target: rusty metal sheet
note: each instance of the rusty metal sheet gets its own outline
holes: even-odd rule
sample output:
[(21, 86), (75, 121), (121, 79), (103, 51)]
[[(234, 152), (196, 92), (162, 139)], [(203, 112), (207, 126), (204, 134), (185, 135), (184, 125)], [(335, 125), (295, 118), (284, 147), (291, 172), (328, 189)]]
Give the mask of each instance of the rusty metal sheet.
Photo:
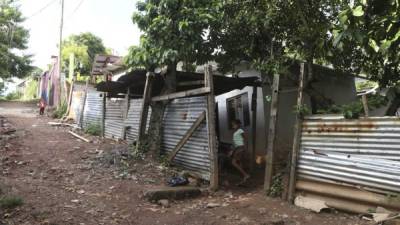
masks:
[(306, 118), (303, 122), (300, 151), (297, 172), (299, 177), (304, 179), (331, 182), (336, 182), (356, 186), (360, 186), (377, 190), (381, 192), (400, 192), (400, 119), (396, 117), (366, 118), (362, 118), (355, 120), (350, 120), (344, 119), (339, 116), (316, 116)]

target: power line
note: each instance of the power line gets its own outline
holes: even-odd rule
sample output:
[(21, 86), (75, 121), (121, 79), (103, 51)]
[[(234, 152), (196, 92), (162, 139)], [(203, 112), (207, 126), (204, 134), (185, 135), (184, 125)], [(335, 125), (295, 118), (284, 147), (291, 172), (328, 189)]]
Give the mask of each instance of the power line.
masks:
[(78, 11), (82, 4), (83, 4), (84, 0), (81, 0), (70, 15), (69, 14), (69, 18), (70, 18)]
[(36, 16), (43, 12), (45, 10), (57, 1), (58, 0), (53, 0), (51, 1), (37, 11), (28, 17), (27, 18), (27, 19), (31, 19), (31, 18)]

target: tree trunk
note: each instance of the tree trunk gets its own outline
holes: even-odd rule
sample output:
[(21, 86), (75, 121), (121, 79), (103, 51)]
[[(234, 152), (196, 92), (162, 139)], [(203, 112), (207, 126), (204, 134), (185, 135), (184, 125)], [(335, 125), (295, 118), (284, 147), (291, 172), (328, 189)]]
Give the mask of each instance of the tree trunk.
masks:
[[(151, 107), (152, 110), (150, 118), (149, 129), (147, 138), (149, 145), (149, 149), (153, 154), (158, 155), (160, 154), (160, 149), (162, 137), (162, 122), (164, 114), (168, 101), (162, 101), (160, 102), (152, 102)], [(168, 70), (165, 76), (165, 85), (161, 93), (162, 95), (172, 93), (176, 91), (177, 82), (176, 75), (176, 69), (177, 63), (172, 64), (168, 65)]]

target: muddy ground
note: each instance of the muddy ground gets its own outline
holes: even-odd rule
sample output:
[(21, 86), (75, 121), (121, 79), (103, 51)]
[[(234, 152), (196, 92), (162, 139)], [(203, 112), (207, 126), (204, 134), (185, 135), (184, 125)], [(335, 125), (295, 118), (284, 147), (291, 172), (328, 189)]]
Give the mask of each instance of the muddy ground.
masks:
[(0, 147), (0, 183), (1, 195), (21, 196), (25, 204), (13, 209), (0, 209), (0, 224), (15, 225), (31, 224), (74, 225), (84, 225), (141, 224), (145, 225), (162, 224), (182, 225), (187, 224), (254, 224), (329, 225), (357, 225), (371, 224), (353, 215), (335, 212), (317, 214), (288, 204), (278, 199), (269, 198), (264, 195), (260, 186), (256, 188), (230, 188), (226, 187), (214, 194), (204, 194), (200, 197), (188, 200), (171, 202), (168, 208), (150, 203), (142, 197), (144, 191), (156, 187), (163, 186), (172, 172), (154, 161), (147, 159), (134, 161), (128, 165), (125, 161), (119, 161), (121, 151), (126, 150), (126, 145), (92, 137), (93, 143), (82, 142), (68, 134), (69, 128), (50, 127), (47, 122), (54, 121), (46, 117), (39, 117), (33, 104), (0, 102), (0, 115), (5, 116), (17, 129), (17, 137), (9, 140)]

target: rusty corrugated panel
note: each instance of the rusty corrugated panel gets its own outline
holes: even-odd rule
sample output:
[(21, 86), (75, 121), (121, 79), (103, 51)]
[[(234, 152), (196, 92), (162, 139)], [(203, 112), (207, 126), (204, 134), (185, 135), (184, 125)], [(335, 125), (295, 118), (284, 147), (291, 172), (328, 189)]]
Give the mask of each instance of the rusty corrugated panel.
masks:
[(107, 99), (106, 102), (105, 124), (105, 137), (107, 138), (118, 139), (122, 139), (122, 133), (124, 125), (124, 117), (123, 119), (124, 111), (124, 106), (125, 102), (124, 99)]
[[(202, 96), (203, 97), (197, 97), (177, 99), (169, 103), (166, 109), (163, 122), (163, 131), (162, 150), (164, 153), (168, 153), (172, 151), (202, 112), (206, 110), (206, 98)], [(188, 141), (183, 148), (179, 151), (174, 160), (174, 162), (188, 170), (190, 170), (199, 174), (205, 179), (209, 179), (210, 175), (210, 163), (208, 145), (208, 133), (206, 124), (204, 121)]]
[(102, 115), (103, 107), (103, 102), (102, 93), (90, 88), (87, 93), (85, 105), (84, 109), (83, 122), (82, 120), (83, 126), (84, 128), (91, 124), (96, 124), (101, 126)]
[(338, 117), (326, 116), (328, 117), (319, 116), (315, 117), (310, 117), (304, 120), (303, 125), (298, 167), (298, 174), (300, 178), (305, 179), (329, 182), (334, 182), (374, 189), (380, 192), (400, 192), (400, 119), (394, 117), (372, 118), (363, 118), (356, 120), (349, 120)]

